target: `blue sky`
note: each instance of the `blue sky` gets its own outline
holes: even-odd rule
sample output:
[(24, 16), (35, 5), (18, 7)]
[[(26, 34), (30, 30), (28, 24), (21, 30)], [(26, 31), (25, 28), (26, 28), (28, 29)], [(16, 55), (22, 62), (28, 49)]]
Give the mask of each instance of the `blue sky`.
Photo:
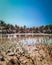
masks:
[(0, 0), (0, 20), (2, 20), (6, 22), (7, 23), (9, 23), (15, 25), (16, 24), (20, 26), (26, 25), (27, 27), (38, 26), (50, 24), (52, 24), (52, 0)]

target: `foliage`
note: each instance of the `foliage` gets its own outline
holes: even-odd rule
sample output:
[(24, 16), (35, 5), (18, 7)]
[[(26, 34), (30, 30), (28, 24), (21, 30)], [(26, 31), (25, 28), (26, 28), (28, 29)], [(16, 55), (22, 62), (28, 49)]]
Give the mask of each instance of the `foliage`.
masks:
[(6, 24), (4, 21), (0, 20), (0, 29), (3, 28), (1, 29), (6, 30), (6, 33), (19, 33), (17, 32), (24, 33), (28, 33), (26, 32), (30, 33), (34, 32), (32, 33), (40, 33), (38, 32), (45, 33), (52, 33), (52, 24), (44, 26), (36, 27), (35, 26), (30, 28), (29, 28), (24, 25), (23, 27), (19, 27), (18, 25), (13, 26), (12, 24)]

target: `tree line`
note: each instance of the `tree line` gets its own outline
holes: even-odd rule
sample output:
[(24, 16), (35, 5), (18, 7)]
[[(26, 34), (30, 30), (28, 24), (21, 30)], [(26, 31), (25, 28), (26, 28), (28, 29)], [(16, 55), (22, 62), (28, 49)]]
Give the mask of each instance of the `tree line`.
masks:
[(29, 28), (29, 27), (24, 26), (26, 25), (19, 27), (21, 26), (15, 25), (15, 26), (11, 24), (6, 24), (4, 21), (0, 20), (0, 33), (50, 33), (48, 34), (52, 33), (52, 24), (46, 25), (44, 27), (44, 25), (37, 27), (34, 26)]

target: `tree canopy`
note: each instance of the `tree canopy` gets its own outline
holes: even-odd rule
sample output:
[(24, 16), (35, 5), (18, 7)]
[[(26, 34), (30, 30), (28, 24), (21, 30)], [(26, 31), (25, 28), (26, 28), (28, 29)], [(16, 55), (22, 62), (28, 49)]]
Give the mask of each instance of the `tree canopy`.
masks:
[(13, 26), (15, 25), (10, 24), (6, 24), (4, 21), (0, 20), (0, 30), (2, 26), (3, 28), (1, 29), (6, 30), (7, 33), (19, 33), (17, 32), (24, 33), (52, 33), (52, 24), (46, 25), (46, 26), (34, 27), (36, 26), (29, 28), (25, 26), (27, 25), (25, 25), (22, 27), (21, 27), (17, 25)]

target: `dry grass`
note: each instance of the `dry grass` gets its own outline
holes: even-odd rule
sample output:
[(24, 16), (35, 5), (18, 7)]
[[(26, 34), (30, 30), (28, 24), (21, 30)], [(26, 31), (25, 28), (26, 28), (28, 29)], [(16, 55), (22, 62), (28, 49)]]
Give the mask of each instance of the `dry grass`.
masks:
[[(5, 41), (7, 42), (1, 45), (0, 46), (0, 54), (1, 58), (0, 59), (4, 58), (5, 60), (6, 61), (2, 61), (0, 60), (1, 65), (48, 65), (52, 65), (52, 44), (41, 44), (41, 43), (28, 46), (28, 44), (26, 48), (26, 46), (24, 48), (22, 44), (9, 41)], [(29, 50), (26, 49), (29, 48), (31, 49)], [(31, 53), (28, 52), (30, 51)], [(36, 47), (36, 48), (35, 49), (35, 47)], [(31, 52), (31, 50), (32, 50), (32, 51)], [(14, 53), (14, 54), (13, 55), (13, 53)], [(12, 60), (12, 61), (11, 62), (11, 60)], [(13, 64), (13, 63), (14, 63), (15, 64)]]

